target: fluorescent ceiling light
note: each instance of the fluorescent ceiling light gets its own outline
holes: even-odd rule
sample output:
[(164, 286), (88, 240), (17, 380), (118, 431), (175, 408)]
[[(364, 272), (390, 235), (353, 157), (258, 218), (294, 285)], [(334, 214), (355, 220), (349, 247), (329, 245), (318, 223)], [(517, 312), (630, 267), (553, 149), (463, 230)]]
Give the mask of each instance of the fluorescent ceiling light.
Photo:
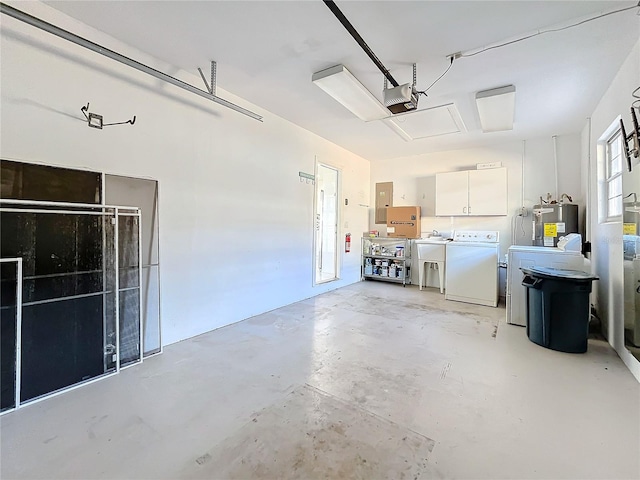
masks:
[(454, 103), (443, 105), (397, 115), (382, 121), (406, 141), (409, 141), (455, 133), (466, 132), (466, 128), (458, 111)]
[(483, 132), (492, 132), (509, 130), (513, 130), (515, 101), (515, 85), (507, 86), (479, 92), (476, 93), (476, 101), (481, 124)]
[(312, 77), (313, 82), (363, 121), (377, 120), (388, 117), (390, 113), (372, 93), (368, 90), (342, 65), (336, 65), (336, 66), (314, 73)]

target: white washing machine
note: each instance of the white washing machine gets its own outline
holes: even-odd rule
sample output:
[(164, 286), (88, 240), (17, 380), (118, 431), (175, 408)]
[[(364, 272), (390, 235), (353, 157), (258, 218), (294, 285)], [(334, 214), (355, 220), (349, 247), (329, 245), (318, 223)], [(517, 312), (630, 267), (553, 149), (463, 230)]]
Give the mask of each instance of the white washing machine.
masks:
[(445, 299), (496, 307), (498, 303), (498, 271), (499, 249), (499, 231), (456, 231), (453, 236), (453, 240), (446, 245), (446, 262)]
[(529, 268), (533, 266), (585, 271), (585, 258), (581, 253), (581, 236), (577, 234), (566, 235), (571, 240), (567, 242), (559, 241), (559, 247), (527, 246), (512, 246), (508, 249), (506, 289), (506, 311), (507, 323), (526, 327), (526, 287), (521, 284), (524, 276), (520, 268), (524, 267)]

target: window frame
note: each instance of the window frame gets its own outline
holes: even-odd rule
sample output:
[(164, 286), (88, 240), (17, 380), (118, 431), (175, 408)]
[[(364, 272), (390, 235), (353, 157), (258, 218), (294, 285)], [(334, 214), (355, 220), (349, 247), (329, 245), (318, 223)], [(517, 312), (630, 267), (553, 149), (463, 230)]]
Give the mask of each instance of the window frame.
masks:
[[(616, 128), (606, 139), (604, 143), (604, 153), (605, 173), (603, 181), (604, 193), (604, 198), (605, 222), (611, 222), (619, 221), (622, 217), (622, 175), (623, 171), (622, 156), (624, 146), (622, 140), (622, 133), (620, 128)], [(620, 199), (617, 206), (618, 211), (613, 211), (609, 203), (616, 198)], [(619, 142), (619, 153), (615, 156), (612, 155), (612, 148), (615, 142)], [(620, 166), (617, 171), (613, 172), (613, 163), (619, 161)], [(619, 193), (611, 196), (614, 184)]]

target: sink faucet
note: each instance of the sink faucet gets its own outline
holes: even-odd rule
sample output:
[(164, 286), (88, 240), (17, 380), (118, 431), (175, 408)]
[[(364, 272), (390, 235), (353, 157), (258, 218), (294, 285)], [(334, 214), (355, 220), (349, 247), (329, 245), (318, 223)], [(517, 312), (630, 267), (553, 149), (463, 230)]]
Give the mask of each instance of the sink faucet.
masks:
[(439, 236), (439, 232), (438, 231), (434, 229), (433, 231), (432, 229), (432, 233), (431, 236)]

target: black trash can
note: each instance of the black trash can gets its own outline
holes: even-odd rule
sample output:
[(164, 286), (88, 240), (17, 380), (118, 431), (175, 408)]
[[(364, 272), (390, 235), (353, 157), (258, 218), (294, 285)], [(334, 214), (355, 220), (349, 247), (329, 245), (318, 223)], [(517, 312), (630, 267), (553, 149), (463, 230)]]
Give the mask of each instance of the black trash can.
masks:
[(522, 284), (526, 287), (527, 307), (527, 336), (533, 342), (544, 347), (563, 352), (572, 353), (584, 353), (587, 349), (588, 328), (590, 312), (589, 294), (592, 288), (592, 281), (599, 278), (591, 274), (579, 271), (558, 269), (543, 267), (520, 268), (525, 275)]

